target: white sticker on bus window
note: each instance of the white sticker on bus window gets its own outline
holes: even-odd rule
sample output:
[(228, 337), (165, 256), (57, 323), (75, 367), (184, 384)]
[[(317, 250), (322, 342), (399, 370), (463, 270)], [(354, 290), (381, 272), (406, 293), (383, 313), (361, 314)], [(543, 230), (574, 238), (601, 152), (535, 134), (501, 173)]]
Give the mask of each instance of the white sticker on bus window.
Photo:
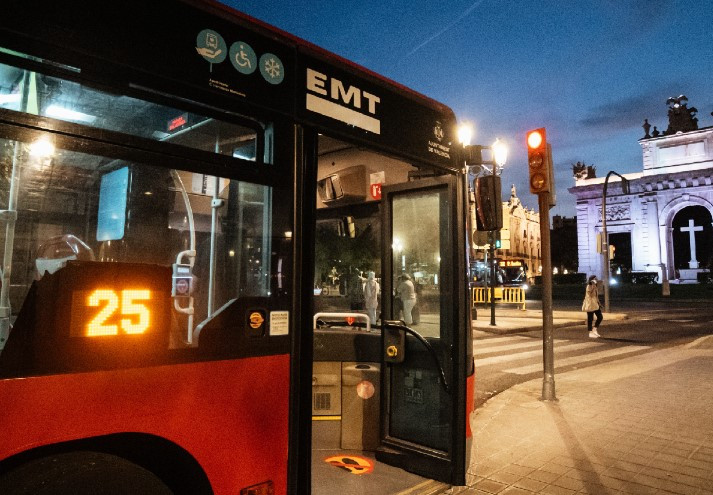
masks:
[(216, 184), (218, 184), (218, 193), (222, 192), (228, 184), (228, 180), (223, 178), (219, 178), (209, 175), (194, 173), (192, 174), (191, 191), (192, 193), (201, 195), (212, 196), (216, 194)]
[(272, 336), (283, 335), (288, 335), (289, 331), (289, 311), (271, 311), (270, 314), (269, 334)]

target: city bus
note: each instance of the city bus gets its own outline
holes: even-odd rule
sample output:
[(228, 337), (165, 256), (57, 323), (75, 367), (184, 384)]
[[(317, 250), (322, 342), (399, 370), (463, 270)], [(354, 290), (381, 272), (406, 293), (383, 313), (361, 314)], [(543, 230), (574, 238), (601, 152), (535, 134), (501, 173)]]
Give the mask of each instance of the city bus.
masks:
[[(471, 447), (474, 374), (468, 292), (467, 185), (461, 147), (455, 141), (456, 118), (450, 108), (315, 46), (218, 3), (176, 0), (106, 2), (7, 0), (0, 18), (0, 284), (0, 493), (266, 494), (388, 493), (464, 485)], [(410, 279), (417, 297), (409, 326), (400, 304), (399, 284)], [(366, 300), (378, 283), (376, 308)]]

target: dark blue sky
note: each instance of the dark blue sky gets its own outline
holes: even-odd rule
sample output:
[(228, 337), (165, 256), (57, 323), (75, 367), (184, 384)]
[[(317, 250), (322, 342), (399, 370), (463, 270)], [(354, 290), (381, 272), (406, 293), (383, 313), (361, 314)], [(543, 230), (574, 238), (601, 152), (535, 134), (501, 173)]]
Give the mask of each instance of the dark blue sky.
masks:
[(642, 125), (645, 118), (662, 130), (667, 127), (667, 97), (685, 94), (698, 111), (699, 127), (713, 126), (713, 0), (452, 0), (440, 2), (421, 0), (351, 0), (331, 1), (223, 0), (230, 6), (318, 45), (451, 106), (460, 121), (470, 121), (476, 129), (473, 144), (491, 144), (497, 136), (508, 143), (511, 151), (503, 177), (505, 197), (509, 196), (509, 184), (514, 183), (525, 206), (536, 207), (537, 198), (529, 193), (524, 139), (528, 129), (545, 126), (553, 149), (558, 204), (551, 213), (575, 216), (574, 199), (565, 189), (574, 185), (570, 164), (580, 161), (596, 166), (598, 177), (613, 169), (621, 174), (642, 170), (639, 140), (643, 135)]

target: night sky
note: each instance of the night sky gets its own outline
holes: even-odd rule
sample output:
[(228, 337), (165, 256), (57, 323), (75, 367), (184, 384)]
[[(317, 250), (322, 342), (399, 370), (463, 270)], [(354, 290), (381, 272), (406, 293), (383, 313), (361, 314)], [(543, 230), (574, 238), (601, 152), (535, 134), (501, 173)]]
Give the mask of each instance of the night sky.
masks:
[(417, 0), (351, 0), (331, 1), (223, 0), (228, 5), (340, 55), (452, 107), (460, 122), (471, 122), (476, 129), (472, 144), (490, 145), (498, 137), (509, 144), (510, 152), (503, 178), (503, 197), (507, 198), (513, 182), (524, 205), (536, 208), (537, 198), (529, 193), (524, 133), (533, 128), (546, 126), (556, 172), (557, 204), (551, 213), (575, 217), (574, 197), (565, 190), (574, 185), (570, 166), (578, 161), (595, 166), (600, 177), (612, 170), (622, 173), (642, 171), (641, 149), (638, 140), (645, 134), (641, 126), (646, 118), (661, 131), (668, 127), (666, 98), (683, 94), (698, 111), (699, 127), (713, 126), (713, 0), (476, 0), (451, 0), (444, 2)]

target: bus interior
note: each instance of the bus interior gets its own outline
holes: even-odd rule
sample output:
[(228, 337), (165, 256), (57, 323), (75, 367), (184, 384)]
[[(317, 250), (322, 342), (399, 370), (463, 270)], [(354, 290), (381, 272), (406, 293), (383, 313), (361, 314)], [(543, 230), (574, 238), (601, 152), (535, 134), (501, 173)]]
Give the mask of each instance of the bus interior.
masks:
[[(441, 330), (442, 293), (440, 284), (443, 219), (439, 213), (447, 200), (441, 191), (418, 190), (418, 184), (439, 175), (438, 171), (422, 167), (324, 135), (319, 135), (314, 290), (315, 325), (312, 400), (312, 494), (349, 493), (397, 493), (423, 483), (437, 483), (380, 462), (374, 456), (380, 445), (381, 414), (391, 414), (389, 427), (438, 449), (447, 450), (442, 437), (448, 429), (447, 408), (429, 407), (413, 395), (386, 410), (380, 409), (380, 394), (391, 393), (382, 383), (381, 321), (408, 320), (399, 296), (399, 283), (409, 276), (417, 298), (408, 326), (437, 349), (435, 359), (416, 344), (412, 352), (419, 355), (419, 364), (405, 371), (399, 382), (417, 390), (421, 381), (426, 382), (435, 396), (446, 396), (436, 376), (442, 372), (443, 349), (438, 346)], [(377, 281), (379, 290), (377, 310), (369, 317), (368, 306), (370, 277)], [(394, 185), (416, 189), (386, 202), (385, 191)], [(385, 281), (386, 270), (391, 270), (389, 287)]]
[[(264, 143), (272, 129), (260, 122), (237, 116), (230, 122), (132, 97), (116, 95), (58, 77), (0, 64), (0, 111), (6, 109), (65, 121), (67, 126), (78, 123), (100, 128), (108, 140), (114, 132), (118, 141), (135, 138), (137, 145), (149, 148), (156, 141), (171, 145), (174, 154), (160, 158), (127, 147), (89, 144), (89, 140), (67, 139), (56, 133), (39, 131), (21, 132), (9, 127), (0, 140), (1, 185), (0, 198), (4, 212), (0, 240), (6, 265), (11, 261), (11, 270), (5, 270), (0, 297), (0, 351), (4, 346), (11, 328), (18, 335), (42, 330), (40, 321), (25, 333), (22, 327), (34, 320), (22, 317), (23, 311), (29, 316), (38, 306), (62, 306), (51, 291), (88, 286), (90, 277), (116, 281), (118, 271), (135, 278), (147, 270), (156, 271), (150, 281), (152, 294), (127, 295), (129, 308), (121, 300), (123, 291), (94, 293), (95, 305), (103, 314), (95, 320), (97, 335), (113, 335), (122, 340), (144, 332), (149, 324), (136, 305), (158, 305), (150, 325), (166, 335), (169, 344), (154, 352), (197, 348), (198, 337), (222, 311), (240, 299), (258, 298), (279, 300), (287, 296), (291, 270), (290, 206), (273, 204), (274, 187), (247, 180), (216, 176), (202, 163), (223, 156), (244, 167), (268, 166), (271, 150)], [(53, 367), (40, 361), (27, 365), (39, 372), (50, 372)], [(4, 350), (0, 365), (9, 370), (8, 362), (16, 349)], [(63, 335), (47, 335), (47, 346), (58, 345)]]

